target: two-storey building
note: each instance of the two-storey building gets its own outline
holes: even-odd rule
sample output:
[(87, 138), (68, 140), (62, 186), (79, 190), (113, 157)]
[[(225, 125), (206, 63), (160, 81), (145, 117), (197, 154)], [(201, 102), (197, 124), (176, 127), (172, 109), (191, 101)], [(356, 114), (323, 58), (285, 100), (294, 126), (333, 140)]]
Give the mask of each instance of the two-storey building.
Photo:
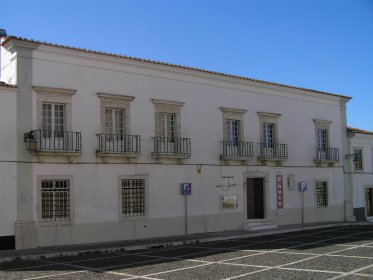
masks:
[(348, 128), (348, 138), (350, 151), (347, 157), (349, 162), (348, 171), (351, 188), (351, 192), (353, 196), (354, 215), (357, 220), (373, 220), (373, 132), (368, 131), (355, 128)]
[(352, 202), (346, 179), (344, 155), (348, 153), (346, 131), (346, 107), (349, 97), (171, 64), (69, 47), (9, 36), (2, 38), (1, 53), (1, 80), (10, 87), (1, 87), (0, 106), (5, 107), (0, 120), (4, 127), (1, 136), (0, 160), (8, 162), (1, 169), (1, 189), (10, 193), (6, 206), (1, 205), (0, 224), (7, 223), (7, 230), (0, 232), (4, 236), (15, 236), (17, 248), (110, 241), (240, 229), (253, 229), (257, 223), (267, 225), (352, 220)]

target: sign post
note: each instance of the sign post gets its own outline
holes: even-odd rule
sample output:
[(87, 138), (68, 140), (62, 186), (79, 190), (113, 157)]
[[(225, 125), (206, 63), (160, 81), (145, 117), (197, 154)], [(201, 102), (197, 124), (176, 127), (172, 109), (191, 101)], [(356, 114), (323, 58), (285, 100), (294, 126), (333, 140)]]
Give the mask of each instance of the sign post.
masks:
[(187, 200), (187, 196), (192, 194), (192, 184), (190, 183), (181, 183), (181, 195), (185, 196), (184, 197), (185, 205), (185, 235), (189, 234), (188, 233), (188, 215)]
[(302, 181), (298, 183), (298, 189), (301, 194), (301, 212), (302, 218), (301, 216), (302, 222), (303, 225), (304, 223), (304, 192), (307, 191), (307, 182), (303, 181)]

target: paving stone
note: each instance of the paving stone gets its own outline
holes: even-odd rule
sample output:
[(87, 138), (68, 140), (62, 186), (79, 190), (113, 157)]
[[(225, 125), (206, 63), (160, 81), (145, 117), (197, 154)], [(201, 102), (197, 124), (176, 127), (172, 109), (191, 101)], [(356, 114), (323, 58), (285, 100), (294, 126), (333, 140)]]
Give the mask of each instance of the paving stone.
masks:
[(331, 245), (322, 244), (318, 243), (317, 244), (313, 243), (315, 244), (308, 244), (297, 247), (289, 248), (281, 250), (280, 252), (293, 252), (300, 253), (319, 254), (326, 254), (334, 252), (345, 249), (347, 248), (345, 246)]
[(333, 254), (334, 255), (355, 256), (368, 257), (372, 258), (372, 264), (373, 262), (373, 248), (369, 247), (360, 247), (358, 248), (347, 250)]
[(121, 275), (103, 272), (102, 272), (83, 271), (85, 272), (78, 272), (69, 274), (53, 276), (44, 278), (40, 279), (42, 280), (93, 280), (116, 280), (132, 278), (129, 276)]
[(317, 242), (323, 244), (336, 244), (352, 246), (358, 246), (367, 244), (372, 243), (372, 240), (367, 240), (356, 238), (336, 238), (336, 239), (321, 241)]
[(267, 251), (283, 249), (299, 245), (299, 243), (292, 243), (274, 242), (262, 242), (264, 243), (255, 244), (251, 244), (238, 247), (237, 248), (237, 249), (244, 250), (254, 250)]
[(84, 268), (90, 269), (101, 268), (117, 266), (129, 265), (146, 262), (157, 259), (152, 257), (133, 255), (124, 255), (122, 256), (114, 257), (110, 258), (106, 258), (91, 260), (86, 260), (78, 262), (74, 262), (73, 265), (80, 266)]
[(169, 279), (180, 280), (190, 279), (199, 280), (197, 279), (210, 280), (208, 279), (214, 280), (227, 278), (237, 276), (258, 270), (259, 268), (244, 266), (239, 266), (220, 264), (210, 264), (212, 265), (207, 265), (199, 267), (182, 270), (160, 274), (149, 276), (162, 279)]
[(227, 249), (234, 248), (245, 245), (253, 244), (259, 242), (249, 239), (251, 240), (233, 241), (224, 241), (220, 242), (202, 243), (195, 246), (197, 246), (202, 248), (221, 249)]
[(293, 268), (304, 269), (321, 270), (328, 271), (347, 272), (367, 266), (372, 264), (372, 260), (368, 259), (353, 258), (349, 257), (329, 256), (321, 256), (310, 260), (306, 260), (299, 263), (293, 264), (284, 267), (289, 267)]
[(280, 241), (292, 242), (309, 243), (318, 242), (333, 238), (335, 237), (328, 237), (330, 238), (323, 236), (316, 236), (310, 235), (308, 236), (300, 236), (283, 239)]
[(372, 279), (372, 276), (370, 276), (351, 274), (353, 275), (349, 275), (341, 278), (339, 279), (348, 280), (362, 280), (367, 279), (365, 280)]
[(243, 264), (249, 265), (270, 266), (275, 266), (282, 265), (305, 259), (310, 257), (310, 255), (293, 254), (281, 253), (265, 253), (265, 254), (250, 256), (242, 258), (236, 260), (228, 261), (228, 263)]
[(235, 278), (237, 280), (252, 280), (250, 279), (261, 280), (276, 279), (276, 280), (280, 279), (287, 280), (296, 279), (300, 279), (305, 280), (310, 279), (314, 280), (315, 279), (328, 279), (332, 277), (340, 275), (341, 274), (331, 273), (318, 272), (300, 271), (289, 270), (275, 269), (269, 269), (271, 270), (264, 271), (260, 271), (253, 274)]
[(41, 277), (45, 276), (56, 275), (64, 273), (76, 272), (81, 270), (83, 269), (69, 267), (62, 265), (52, 265), (48, 266), (39, 267), (31, 268), (22, 268), (14, 270), (8, 270), (0, 271), (0, 279), (13, 280), (26, 279), (36, 277)]
[(359, 273), (372, 275), (373, 277), (373, 263), (371, 267), (364, 270), (359, 271)]
[(160, 273), (182, 268), (185, 268), (200, 265), (203, 263), (184, 260), (165, 260), (161, 261), (159, 260), (157, 261), (153, 261), (142, 265), (138, 265), (130, 266), (132, 265), (125, 266), (118, 268), (113, 269), (114, 272), (129, 274), (138, 276), (142, 276), (150, 274)]
[(232, 250), (230, 251), (222, 251), (216, 252), (213, 254), (200, 254), (194, 255), (190, 257), (186, 257), (184, 258), (202, 261), (217, 262), (239, 257), (248, 256), (255, 254), (259, 254), (256, 252), (240, 250)]

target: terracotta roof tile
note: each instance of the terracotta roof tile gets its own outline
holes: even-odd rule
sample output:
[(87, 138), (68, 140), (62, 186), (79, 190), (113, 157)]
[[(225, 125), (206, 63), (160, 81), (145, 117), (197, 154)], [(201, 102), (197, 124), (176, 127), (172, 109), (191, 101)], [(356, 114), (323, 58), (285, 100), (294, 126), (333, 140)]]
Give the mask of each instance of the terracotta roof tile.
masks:
[(348, 126), (347, 131), (354, 133), (358, 133), (362, 134), (373, 135), (373, 132), (371, 131), (364, 130), (356, 128), (349, 127)]
[(35, 40), (14, 36), (9, 36), (3, 41), (2, 45), (6, 44), (9, 40), (19, 40), (27, 42), (62, 48), (84, 52), (103, 55), (121, 58), (137, 61), (168, 66), (178, 68), (191, 70), (210, 74), (227, 77), (241, 79), (267, 85), (278, 86), (293, 89), (316, 93), (323, 94), (351, 99), (351, 97), (339, 94), (332, 93), (311, 89), (272, 82), (236, 75), (219, 72), (213, 71), (187, 66), (163, 62), (147, 59), (140, 58), (129, 56), (105, 52), (97, 51), (89, 49), (73, 47), (52, 43)]

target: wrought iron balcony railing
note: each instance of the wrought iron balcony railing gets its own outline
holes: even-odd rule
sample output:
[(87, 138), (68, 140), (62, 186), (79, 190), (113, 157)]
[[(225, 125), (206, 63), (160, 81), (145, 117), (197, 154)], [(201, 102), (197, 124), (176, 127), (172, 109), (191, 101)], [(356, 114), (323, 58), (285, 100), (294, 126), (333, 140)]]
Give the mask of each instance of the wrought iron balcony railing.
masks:
[(26, 146), (27, 150), (31, 152), (52, 152), (75, 153), (80, 153), (82, 144), (81, 139), (81, 132), (63, 131), (36, 130), (35, 130), (33, 130), (24, 134), (24, 139)]
[(163, 157), (184, 158), (189, 158), (191, 155), (191, 142), (190, 138), (165, 137), (153, 137), (154, 149), (153, 153), (152, 154), (153, 157)]
[(263, 159), (281, 160), (289, 158), (288, 157), (288, 148), (287, 144), (260, 143), (259, 145), (260, 149), (259, 159)]
[(235, 141), (221, 141), (222, 147), (221, 159), (249, 159), (253, 157), (254, 153), (253, 143), (251, 142)]
[(140, 135), (125, 135), (119, 134), (101, 133), (97, 134), (98, 142), (98, 146), (97, 153), (114, 154), (132, 154), (136, 155), (140, 154), (141, 150), (141, 141)]
[(339, 150), (338, 148), (322, 147), (316, 147), (316, 156), (315, 160), (319, 162), (325, 161), (330, 162), (339, 162)]

